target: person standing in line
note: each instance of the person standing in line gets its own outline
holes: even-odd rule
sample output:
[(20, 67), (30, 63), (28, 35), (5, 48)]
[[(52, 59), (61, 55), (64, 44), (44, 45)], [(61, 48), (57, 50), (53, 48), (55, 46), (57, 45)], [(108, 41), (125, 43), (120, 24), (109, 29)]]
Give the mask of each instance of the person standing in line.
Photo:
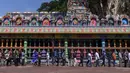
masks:
[(119, 58), (119, 67), (123, 66), (122, 65), (122, 54), (120, 50), (118, 54)]
[(77, 63), (76, 52), (75, 50), (73, 56), (74, 60), (74, 64), (72, 65), (76, 66)]
[(109, 49), (107, 55), (108, 63), (108, 67), (111, 67), (111, 62), (112, 56), (111, 58), (112, 55), (110, 50)]
[(99, 54), (96, 50), (95, 55), (96, 67), (99, 67), (99, 61), (100, 59)]
[(79, 67), (81, 65), (83, 68), (83, 63), (84, 55), (82, 51), (80, 54), (80, 60)]
[(56, 55), (57, 53), (56, 58), (57, 65), (55, 66), (59, 66), (59, 62), (60, 58), (59, 56), (60, 56), (57, 50), (56, 53), (57, 51)]
[(90, 52), (88, 54), (88, 66), (91, 67), (92, 67), (92, 56)]
[(5, 54), (6, 64), (6, 66), (9, 66), (9, 54), (8, 49)]
[(2, 64), (2, 53), (0, 49), (0, 67)]
[(88, 67), (88, 51), (86, 54), (86, 67)]
[(65, 52), (63, 50), (62, 55), (62, 66), (65, 66), (66, 61), (65, 56)]
[(21, 58), (22, 54), (22, 51), (20, 49), (18, 52), (18, 65), (20, 65), (21, 64), (22, 66), (22, 61), (21, 63), (22, 56)]
[(106, 67), (105, 66), (105, 64), (106, 54), (104, 50), (102, 54), (102, 59), (103, 61), (102, 66)]
[(72, 49), (69, 56), (70, 56), (70, 66), (74, 66), (74, 56), (73, 58), (74, 53)]
[(12, 50), (8, 51), (9, 55), (9, 64), (11, 67), (12, 61), (12, 51), (10, 51)]
[(1, 51), (1, 65), (4, 66), (5, 66), (5, 61), (6, 63), (5, 56), (5, 55), (3, 51)]
[(25, 53), (26, 52), (22, 51), (21, 56), (21, 62), (22, 60), (21, 65), (24, 66), (25, 62)]
[(128, 58), (128, 54), (126, 50), (123, 55), (124, 61), (124, 67), (127, 67)]
[(18, 64), (19, 58), (19, 54), (17, 50), (16, 49), (14, 55), (15, 53), (15, 62), (14, 60), (15, 66), (18, 66), (19, 62)]
[(36, 50), (34, 50), (33, 53), (32, 58), (33, 56), (32, 62), (36, 67), (37, 63), (38, 54)]
[(65, 53), (65, 59), (67, 63), (67, 66), (70, 66), (70, 57), (71, 55), (69, 50), (68, 55), (68, 57)]
[(128, 60), (129, 66), (130, 68), (130, 49), (128, 55)]
[(52, 59), (52, 65), (53, 65), (58, 62), (56, 60), (57, 58), (57, 54), (58, 56), (57, 51), (55, 48), (53, 54)]
[(116, 64), (115, 60), (116, 62), (116, 55), (114, 51), (113, 51), (112, 55), (113, 63), (113, 67), (115, 67), (115, 62)]
[(47, 61), (46, 59), (47, 63), (47, 66), (49, 66), (50, 57), (49, 50), (46, 54), (46, 57)]
[(41, 66), (41, 53), (39, 51), (38, 56), (38, 66)]
[(55, 63), (55, 56), (53, 51), (52, 53), (52, 65), (56, 64)]

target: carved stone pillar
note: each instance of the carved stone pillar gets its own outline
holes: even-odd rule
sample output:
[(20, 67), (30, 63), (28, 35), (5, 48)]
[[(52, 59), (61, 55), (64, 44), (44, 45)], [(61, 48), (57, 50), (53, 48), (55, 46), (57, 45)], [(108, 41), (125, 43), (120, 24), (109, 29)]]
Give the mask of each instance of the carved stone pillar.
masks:
[(34, 38), (34, 47), (36, 47), (36, 40)]
[(1, 40), (2, 44), (1, 42), (1, 47), (3, 47), (3, 45), (4, 39)]
[(59, 42), (59, 47), (61, 47), (61, 43), (59, 39), (58, 44)]
[(15, 39), (15, 47), (17, 47), (17, 39)]
[(110, 45), (110, 40), (108, 40), (108, 47), (112, 47)]
[(122, 42), (121, 44), (122, 40), (119, 40), (120, 44), (120, 47), (122, 47)]
[(50, 48), (49, 49), (50, 45), (49, 40), (48, 42), (48, 50), (47, 48), (48, 52)]
[(11, 39), (11, 47), (13, 47), (13, 39)]
[(45, 41), (43, 39), (43, 47), (45, 47)]
[(39, 40), (39, 48), (41, 44), (40, 42), (40, 38)]
[(125, 47), (127, 47), (127, 40), (125, 40)]
[(8, 44), (9, 40), (7, 38), (6, 40), (6, 47), (8, 47)]
[(22, 39), (20, 39), (20, 47), (22, 47)]
[(114, 47), (116, 47), (116, 40), (114, 40)]
[(71, 47), (73, 47), (73, 39), (71, 42)]

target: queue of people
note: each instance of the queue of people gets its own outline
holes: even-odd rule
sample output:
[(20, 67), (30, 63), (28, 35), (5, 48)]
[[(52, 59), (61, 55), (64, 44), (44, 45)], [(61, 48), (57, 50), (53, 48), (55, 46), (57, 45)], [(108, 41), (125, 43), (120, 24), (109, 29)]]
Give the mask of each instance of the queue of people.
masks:
[(4, 65), (9, 66), (10, 66), (14, 64), (15, 66), (19, 66), (20, 64), (24, 66), (25, 64), (25, 60), (24, 62), (25, 58), (25, 52), (23, 51), (19, 52), (21, 51), (15, 50), (13, 52), (10, 50), (11, 51), (7, 50), (6, 49), (3, 53), (0, 49), (0, 66), (6, 66)]
[[(130, 67), (130, 51), (124, 50), (126, 51), (117, 51), (117, 54), (114, 50), (110, 50), (102, 51), (101, 53), (98, 51), (93, 52), (93, 53), (90, 51), (88, 51), (85, 55), (83, 51), (81, 51), (79, 55), (76, 50), (72, 53), (68, 52), (68, 57), (63, 49), (63, 51), (54, 51), (51, 56), (49, 51), (46, 51), (46, 53), (40, 52), (36, 52), (38, 51), (34, 50), (32, 56), (31, 63), (36, 66), (41, 66), (42, 62), (42, 60), (45, 60), (46, 65), (48, 66), (52, 65), (61, 66), (83, 66), (81, 67), (85, 66), (90, 67), (94, 66), (96, 67), (105, 66), (112, 67), (110, 66), (117, 67), (115, 66), (124, 67)], [(24, 50), (20, 51), (16, 50), (13, 52), (12, 52), (8, 50), (7, 50), (3, 52), (0, 49), (0, 66), (7, 65), (5, 66), (10, 66), (14, 64), (16, 66), (22, 65), (23, 67), (25, 64), (25, 52)], [(43, 57), (44, 55), (44, 59)]]

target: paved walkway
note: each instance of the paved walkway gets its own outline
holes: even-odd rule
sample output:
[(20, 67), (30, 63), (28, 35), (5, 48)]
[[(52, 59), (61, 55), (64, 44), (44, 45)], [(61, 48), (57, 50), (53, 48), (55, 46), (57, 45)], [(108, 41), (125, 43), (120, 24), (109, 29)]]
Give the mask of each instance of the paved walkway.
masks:
[(74, 67), (60, 66), (59, 67), (55, 66), (44, 66), (38, 67), (30, 65), (26, 66), (20, 66), (16, 67), (14, 66), (8, 67), (4, 66), (6, 67), (0, 67), (0, 73), (130, 73), (130, 68), (116, 67), (109, 67), (111, 68), (107, 67), (94, 67), (90, 68), (86, 67)]

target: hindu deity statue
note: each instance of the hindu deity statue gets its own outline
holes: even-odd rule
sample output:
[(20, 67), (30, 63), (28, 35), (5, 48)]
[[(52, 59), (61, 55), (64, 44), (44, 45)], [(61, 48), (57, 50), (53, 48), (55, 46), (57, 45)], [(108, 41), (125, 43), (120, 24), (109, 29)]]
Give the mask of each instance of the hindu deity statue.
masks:
[(78, 20), (79, 19), (75, 18), (73, 20), (73, 25), (78, 25)]
[(21, 17), (17, 17), (16, 21), (16, 25), (22, 25), (22, 18)]
[(33, 25), (37, 25), (37, 18), (35, 17), (34, 16), (31, 20), (31, 24)]
[(62, 19), (58, 19), (56, 23), (57, 26), (61, 25), (60, 26), (64, 25), (63, 20)]
[(123, 18), (122, 21), (122, 25), (128, 25), (128, 20), (125, 18)]
[(127, 26), (129, 24), (128, 17), (127, 15), (122, 15), (122, 20), (121, 21), (123, 26)]
[(44, 19), (42, 24), (44, 25), (42, 26), (49, 26), (50, 24), (50, 22), (48, 18), (46, 18)]
[(96, 26), (96, 18), (92, 18), (90, 24), (90, 26)]
[(114, 19), (113, 18), (109, 18), (108, 20), (108, 24), (111, 26), (112, 25), (114, 25)]
[(5, 25), (9, 25), (10, 23), (10, 17), (8, 16), (4, 16), (3, 19), (3, 24)]

